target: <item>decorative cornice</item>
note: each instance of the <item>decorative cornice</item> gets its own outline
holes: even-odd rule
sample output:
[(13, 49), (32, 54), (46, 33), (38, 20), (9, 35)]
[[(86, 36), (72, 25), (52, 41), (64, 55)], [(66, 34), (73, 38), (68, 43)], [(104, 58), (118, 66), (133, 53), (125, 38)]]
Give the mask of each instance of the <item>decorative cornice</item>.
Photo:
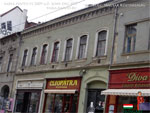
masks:
[(94, 18), (110, 14), (112, 14), (114, 10), (112, 9), (114, 9), (111, 5), (110, 7), (98, 8), (95, 10), (94, 10), (87, 12), (82, 13), (84, 14), (79, 14), (75, 16), (69, 17), (69, 16), (64, 19), (59, 19), (57, 20), (56, 18), (56, 21), (51, 21), (41, 24), (43, 25), (38, 25), (33, 28), (25, 30), (22, 32), (22, 36), (24, 37), (28, 37), (40, 34), (45, 32), (49, 32), (49, 31), (64, 27), (75, 24), (86, 21), (87, 20), (94, 19)]

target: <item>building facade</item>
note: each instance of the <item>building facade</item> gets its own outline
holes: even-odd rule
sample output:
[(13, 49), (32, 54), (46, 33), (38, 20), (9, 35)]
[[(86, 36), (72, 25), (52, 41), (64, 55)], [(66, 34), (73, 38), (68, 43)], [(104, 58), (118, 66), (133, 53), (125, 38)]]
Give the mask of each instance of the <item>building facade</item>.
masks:
[(109, 74), (108, 70), (109, 68), (111, 54), (114, 20), (115, 8), (111, 6), (105, 6), (103, 2), (99, 7), (90, 7), (61, 17), (47, 22), (32, 28), (24, 30), (22, 33), (22, 40), (23, 42), (20, 49), (20, 55), (18, 64), (17, 71), (15, 78), (14, 83), (15, 100), (14, 111), (19, 113), (24, 112), (38, 113), (59, 112), (82, 113), (88, 112), (90, 104), (93, 103), (95, 107), (97, 112), (104, 112), (105, 102), (105, 96), (101, 95), (101, 91), (107, 89), (107, 86)]
[(9, 109), (7, 108), (6, 107), (6, 102), (10, 100), (13, 101), (12, 99), (13, 97), (13, 92), (12, 90), (15, 73), (17, 64), (18, 52), (19, 45), (20, 41), (20, 33), (18, 32), (19, 33), (15, 33), (0, 39), (0, 112), (5, 111), (6, 111), (6, 109), (10, 111), (12, 111), (12, 105)]
[[(113, 62), (109, 71), (110, 74), (108, 86), (108, 90), (104, 90), (103, 94), (107, 95), (106, 112), (115, 112), (113, 113), (123, 112), (123, 104), (133, 104), (133, 110), (137, 111), (137, 101), (138, 91), (142, 92), (142, 96), (144, 96), (144, 108), (141, 108), (141, 110), (148, 110), (149, 106), (150, 90), (150, 79), (149, 81), (150, 73), (149, 59), (150, 57), (150, 30), (149, 32), (150, 26), (149, 6), (150, 7), (149, 1), (143, 0), (130, 0), (132, 1), (127, 1), (121, 4), (117, 11), (118, 18), (117, 16), (116, 27), (117, 25), (114, 53), (113, 58), (114, 56)], [(127, 5), (128, 5), (128, 7), (120, 7)], [(132, 7), (135, 5), (137, 7)]]

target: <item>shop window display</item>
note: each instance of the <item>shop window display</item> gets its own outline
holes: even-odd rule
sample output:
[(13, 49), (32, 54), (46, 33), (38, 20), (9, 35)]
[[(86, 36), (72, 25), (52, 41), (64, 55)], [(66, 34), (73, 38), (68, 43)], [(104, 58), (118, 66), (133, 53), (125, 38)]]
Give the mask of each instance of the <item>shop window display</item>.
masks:
[(78, 98), (78, 94), (47, 94), (46, 101), (45, 109), (44, 113), (77, 113), (77, 108)]

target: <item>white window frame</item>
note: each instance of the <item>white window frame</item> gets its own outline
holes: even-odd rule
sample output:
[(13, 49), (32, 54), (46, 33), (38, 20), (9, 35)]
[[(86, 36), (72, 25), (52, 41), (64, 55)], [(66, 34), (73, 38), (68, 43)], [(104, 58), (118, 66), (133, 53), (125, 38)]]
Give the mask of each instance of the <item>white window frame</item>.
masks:
[(71, 54), (69, 60), (72, 60), (73, 53), (74, 43), (74, 38), (72, 37), (68, 38), (67, 38), (64, 43), (64, 45), (63, 56), (62, 61), (65, 61), (65, 56), (66, 50), (67, 40), (72, 39), (72, 47)]
[(57, 42), (59, 42), (59, 48), (58, 53), (57, 62), (59, 62), (60, 49), (61, 45), (61, 40), (55, 40), (52, 44), (51, 52), (50, 57), (50, 63), (54, 63), (56, 62), (52, 62), (52, 58), (53, 54), (54, 44)]
[(98, 34), (103, 31), (104, 31), (108, 32), (106, 34), (106, 38), (105, 51), (104, 56), (108, 55), (107, 54), (107, 50), (108, 46), (107, 48), (108, 42), (109, 32), (108, 28), (103, 28), (97, 31), (95, 37), (95, 41), (94, 48), (93, 57), (96, 57), (97, 46), (98, 42), (97, 44), (98, 38)]
[(85, 54), (84, 58), (87, 58), (87, 53), (89, 42), (88, 44), (89, 40), (89, 33), (82, 33), (79, 37), (78, 35), (77, 47), (76, 54), (76, 58), (74, 59), (78, 60), (82, 60), (80, 59), (78, 59), (79, 51), (80, 42), (80, 38), (84, 35), (87, 35), (86, 48)]
[(33, 47), (32, 48), (30, 56), (30, 59), (29, 66), (31, 66), (31, 60), (32, 58), (33, 50), (36, 46), (37, 49), (37, 52), (35, 58), (35, 64), (33, 65), (32, 66), (37, 65), (37, 61), (38, 51), (38, 46), (37, 45)]
[(25, 66), (27, 66), (28, 56), (29, 52), (29, 48), (25, 48), (22, 53), (22, 55), (20, 67), (22, 67), (22, 63), (24, 55), (24, 51), (27, 50), (28, 50), (26, 59), (25, 64)]
[(45, 63), (43, 64), (47, 64), (48, 58), (47, 60), (48, 56), (49, 44), (45, 42), (46, 43), (43, 43), (40, 49), (40, 56), (39, 63), (41, 66), (41, 60), (43, 48), (44, 45), (47, 44), (47, 49), (46, 47), (47, 52), (45, 58)]

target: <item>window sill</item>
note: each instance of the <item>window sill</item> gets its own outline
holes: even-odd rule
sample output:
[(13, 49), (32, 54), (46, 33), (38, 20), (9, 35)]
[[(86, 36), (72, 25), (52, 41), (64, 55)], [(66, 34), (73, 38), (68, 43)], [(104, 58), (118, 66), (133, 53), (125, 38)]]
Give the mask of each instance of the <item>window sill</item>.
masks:
[(87, 58), (84, 58), (80, 59), (76, 59), (75, 62), (84, 62), (88, 59)]
[(62, 61), (60, 62), (64, 64), (67, 63), (71, 63), (73, 61), (71, 60), (67, 61)]
[(142, 51), (138, 51), (127, 53), (122, 53), (121, 56), (136, 55), (139, 54), (143, 54), (150, 53), (150, 51), (148, 50), (144, 50)]
[(54, 65), (58, 65), (60, 63), (58, 62), (52, 62), (49, 64)]
[(92, 57), (92, 60), (99, 60), (97, 59), (105, 60), (107, 57), (107, 55), (103, 55), (105, 56), (96, 57)]

